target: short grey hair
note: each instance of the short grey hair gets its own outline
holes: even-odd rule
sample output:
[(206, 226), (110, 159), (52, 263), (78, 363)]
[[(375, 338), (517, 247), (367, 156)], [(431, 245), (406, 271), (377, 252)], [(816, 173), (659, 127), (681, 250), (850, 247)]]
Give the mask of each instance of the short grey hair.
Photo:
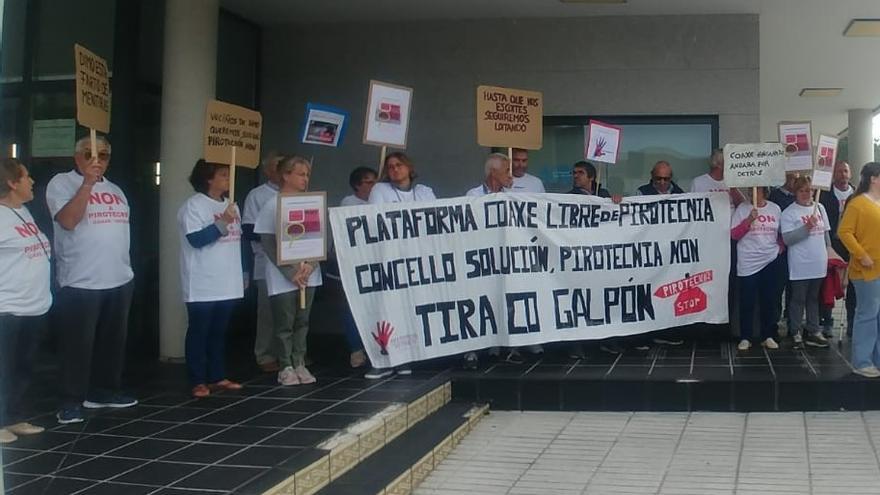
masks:
[(502, 168), (508, 168), (510, 160), (509, 160), (508, 156), (500, 153), (490, 153), (487, 158), (484, 165), (484, 177), (488, 177), (492, 170)]
[[(75, 153), (81, 153), (86, 149), (91, 147), (91, 140), (89, 136), (86, 136), (81, 138), (76, 142), (75, 147)], [(99, 134), (96, 138), (96, 142), (104, 144), (107, 148), (108, 152), (112, 153), (110, 144), (106, 137)]]
[(722, 148), (715, 148), (710, 155), (709, 160), (710, 167), (719, 166), (723, 163), (724, 156), (724, 152)]

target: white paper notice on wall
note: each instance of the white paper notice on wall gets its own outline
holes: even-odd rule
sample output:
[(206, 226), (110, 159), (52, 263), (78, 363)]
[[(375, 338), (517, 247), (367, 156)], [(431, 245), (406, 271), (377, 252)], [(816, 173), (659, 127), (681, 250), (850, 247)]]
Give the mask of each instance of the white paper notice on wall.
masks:
[(364, 143), (380, 146), (388, 146), (402, 149), (406, 147), (408, 128), (413, 90), (410, 88), (373, 80), (370, 83), (368, 102), (365, 119)]
[(585, 160), (614, 164), (618, 159), (622, 134), (622, 128), (591, 119), (585, 129)]

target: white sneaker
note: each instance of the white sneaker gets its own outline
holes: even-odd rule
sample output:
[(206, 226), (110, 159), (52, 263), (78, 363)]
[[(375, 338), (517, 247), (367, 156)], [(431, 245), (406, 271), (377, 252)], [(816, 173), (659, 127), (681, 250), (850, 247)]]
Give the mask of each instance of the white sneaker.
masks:
[(742, 339), (739, 343), (737, 347), (738, 351), (746, 351), (750, 349), (751, 345), (750, 341), (746, 339)]
[(286, 386), (296, 385), (300, 384), (300, 380), (296, 372), (293, 367), (287, 366), (281, 370), (278, 374), (277, 380), (279, 384)]
[(777, 342), (772, 338), (767, 338), (762, 342), (762, 346), (768, 349), (775, 350), (779, 348), (779, 346)]
[(798, 333), (792, 336), (793, 343), (795, 348), (801, 348), (803, 345), (803, 339), (802, 334)]
[(856, 369), (852, 372), (861, 376), (869, 378), (875, 378), (880, 377), (880, 370), (874, 366), (863, 367), (863, 368)]
[(300, 384), (308, 384), (315, 383), (316, 379), (304, 365), (299, 365), (295, 370), (296, 375)]
[(6, 428), (2, 428), (0, 431), (0, 444), (8, 444), (14, 442), (19, 438), (17, 436)]
[(37, 434), (42, 433), (45, 429), (42, 427), (31, 424), (27, 422), (21, 422), (6, 427), (5, 429), (14, 434), (18, 436), (24, 436)]

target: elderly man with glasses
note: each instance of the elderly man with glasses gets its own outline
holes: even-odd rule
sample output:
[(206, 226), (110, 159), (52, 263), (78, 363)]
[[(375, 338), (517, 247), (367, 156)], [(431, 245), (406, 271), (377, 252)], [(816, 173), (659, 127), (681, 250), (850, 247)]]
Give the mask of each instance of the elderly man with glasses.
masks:
[(56, 321), (64, 326), (59, 329), (63, 404), (56, 416), (60, 424), (84, 422), (82, 407), (90, 409), (131, 407), (137, 404), (137, 399), (120, 394), (121, 378), (125, 357), (128, 317), (133, 291), (133, 273), (130, 261), (129, 203), (122, 190), (105, 177), (111, 154), (110, 142), (100, 136), (93, 151), (89, 138), (80, 139), (75, 145), (74, 170), (54, 176), (47, 185), (46, 200), (54, 222), (54, 249), (59, 289), (56, 294)]

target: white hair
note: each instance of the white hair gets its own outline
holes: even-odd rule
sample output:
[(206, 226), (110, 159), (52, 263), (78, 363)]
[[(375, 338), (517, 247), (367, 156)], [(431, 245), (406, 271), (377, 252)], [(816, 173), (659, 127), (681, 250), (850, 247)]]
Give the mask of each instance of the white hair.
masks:
[(499, 153), (491, 153), (487, 158), (484, 165), (484, 176), (488, 177), (493, 170), (503, 168), (509, 168), (509, 159), (506, 155)]
[[(91, 147), (91, 140), (89, 136), (86, 136), (81, 138), (76, 142), (75, 147), (75, 153), (79, 153), (84, 151), (86, 149)], [(111, 146), (108, 140), (104, 136), (98, 135), (95, 141), (103, 144), (107, 147), (108, 154), (111, 152)]]

